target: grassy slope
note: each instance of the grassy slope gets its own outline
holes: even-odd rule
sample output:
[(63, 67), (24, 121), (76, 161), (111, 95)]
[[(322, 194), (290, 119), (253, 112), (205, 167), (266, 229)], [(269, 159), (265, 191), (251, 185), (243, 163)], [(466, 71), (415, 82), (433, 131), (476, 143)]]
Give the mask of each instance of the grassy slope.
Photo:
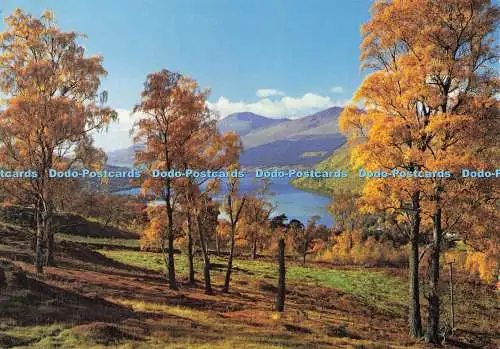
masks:
[[(360, 298), (361, 300), (372, 303), (377, 307), (383, 310), (400, 312), (404, 304), (406, 295), (406, 286), (400, 277), (389, 277), (381, 271), (358, 269), (346, 270), (321, 267), (304, 267), (294, 264), (287, 269), (288, 280), (302, 283), (334, 288)], [(129, 252), (98, 250), (104, 255), (122, 263), (161, 272), (165, 272), (162, 256), (156, 253), (138, 252)], [(257, 261), (241, 259), (235, 261), (234, 266), (236, 270), (249, 270), (248, 279), (258, 280), (267, 278), (277, 280), (277, 272), (275, 263), (268, 261)], [(178, 257), (176, 261), (176, 269), (183, 276), (187, 277), (187, 267), (185, 259)], [(212, 262), (217, 266), (223, 264), (225, 260), (221, 258), (215, 257)], [(196, 258), (195, 263), (197, 270), (201, 269), (201, 260)]]
[[(0, 308), (6, 304), (19, 310), (23, 315), (15, 319), (9, 317), (10, 312), (0, 313), (0, 348), (6, 338), (18, 348), (223, 348), (336, 348), (369, 349), (420, 347), (417, 343), (406, 340), (405, 306), (406, 290), (405, 271), (392, 269), (333, 268), (323, 265), (302, 266), (288, 261), (287, 277), (288, 293), (285, 313), (279, 314), (272, 311), (277, 280), (276, 264), (272, 259), (255, 261), (240, 259), (235, 261), (231, 292), (228, 296), (218, 292), (223, 282), (225, 259), (213, 258), (214, 269), (212, 274), (217, 294), (213, 297), (204, 295), (201, 282), (193, 289), (181, 284), (181, 291), (169, 291), (162, 275), (164, 270), (163, 259), (160, 254), (129, 250), (135, 244), (128, 240), (84, 238), (60, 235), (58, 255), (62, 268), (47, 268), (43, 281), (59, 292), (71, 292), (77, 299), (76, 308), (69, 310), (62, 307), (72, 305), (71, 297), (60, 303), (38, 294), (25, 297), (22, 290), (10, 290), (0, 295)], [(465, 286), (456, 289), (458, 327), (473, 327), (466, 335), (480, 334), (482, 338), (493, 338), (499, 326), (495, 324), (495, 295), (481, 287), (464, 291)], [(10, 257), (2, 252), (15, 249), (18, 255), (27, 254), (17, 236), (16, 227), (8, 227), (10, 233), (2, 235), (4, 230), (0, 229), (0, 257)], [(179, 281), (185, 280), (187, 272), (185, 257), (178, 255), (175, 262)], [(14, 262), (28, 272), (32, 272), (31, 263)], [(86, 252), (87, 246), (95, 246), (97, 252)], [(196, 259), (196, 270), (200, 271), (201, 261)], [(114, 305), (105, 310), (100, 303)], [(121, 243), (125, 244), (124, 249), (116, 249)]]
[(298, 178), (291, 181), (291, 184), (295, 187), (302, 190), (320, 193), (320, 194), (329, 196), (334, 188), (343, 188), (357, 191), (361, 190), (363, 181), (358, 176), (357, 172), (352, 170), (350, 164), (349, 150), (346, 143), (343, 146), (339, 148), (328, 158), (317, 164), (314, 168), (319, 171), (331, 171), (340, 169), (345, 170), (350, 174), (345, 178), (329, 178), (325, 179), (319, 178)]

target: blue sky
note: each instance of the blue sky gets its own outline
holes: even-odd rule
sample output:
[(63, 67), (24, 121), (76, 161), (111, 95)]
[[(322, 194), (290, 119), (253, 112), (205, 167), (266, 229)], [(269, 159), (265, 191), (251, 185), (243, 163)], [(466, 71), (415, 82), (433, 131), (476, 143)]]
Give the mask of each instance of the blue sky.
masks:
[(112, 133), (97, 137), (98, 143), (108, 150), (124, 147), (130, 143), (126, 135), (130, 127), (129, 112), (137, 101), (146, 74), (164, 68), (180, 72), (196, 79), (200, 85), (211, 89), (210, 103), (223, 117), (232, 112), (251, 111), (272, 117), (297, 117), (334, 105), (341, 105), (347, 101), (362, 79), (359, 63), (360, 24), (368, 20), (371, 0), (119, 0), (97, 0), (81, 1), (59, 0), (3, 0), (0, 6), (3, 18), (17, 7), (37, 15), (45, 9), (53, 10), (61, 29), (85, 33), (88, 37), (83, 43), (89, 53), (102, 55), (109, 76), (103, 81), (103, 88), (109, 91), (109, 104), (120, 112), (120, 123), (111, 127)]

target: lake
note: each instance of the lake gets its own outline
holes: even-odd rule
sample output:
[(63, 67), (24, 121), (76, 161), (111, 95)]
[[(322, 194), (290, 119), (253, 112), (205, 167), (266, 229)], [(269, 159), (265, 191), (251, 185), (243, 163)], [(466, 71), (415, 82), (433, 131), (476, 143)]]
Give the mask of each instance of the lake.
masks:
[[(275, 194), (268, 199), (276, 205), (275, 214), (285, 213), (289, 219), (298, 219), (305, 224), (310, 217), (316, 215), (320, 216), (319, 223), (331, 227), (333, 223), (333, 218), (329, 215), (326, 207), (331, 200), (327, 197), (297, 189), (288, 183), (289, 178), (270, 178), (269, 191)], [(242, 193), (249, 192), (255, 189), (256, 185), (251, 176), (248, 176), (241, 179), (240, 190)], [(134, 188), (116, 192), (114, 194), (120, 194), (137, 195), (140, 189)]]

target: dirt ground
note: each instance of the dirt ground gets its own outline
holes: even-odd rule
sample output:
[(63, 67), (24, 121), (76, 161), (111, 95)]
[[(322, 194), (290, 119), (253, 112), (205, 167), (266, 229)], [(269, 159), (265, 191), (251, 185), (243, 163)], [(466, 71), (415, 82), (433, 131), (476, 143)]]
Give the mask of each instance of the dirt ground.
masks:
[[(35, 277), (28, 235), (19, 228), (12, 226), (3, 226), (0, 231), (0, 259), (7, 276), (8, 286), (0, 291), (0, 348), (21, 347), (66, 348), (116, 346), (131, 348), (371, 348), (426, 347), (422, 342), (407, 339), (405, 309), (395, 312), (382, 309), (349, 293), (313, 282), (289, 281), (285, 312), (281, 315), (273, 311), (275, 298), (275, 281), (271, 278), (250, 276), (252, 270), (236, 269), (230, 294), (222, 294), (218, 289), (214, 296), (204, 295), (201, 279), (194, 288), (182, 283), (178, 292), (169, 290), (164, 276), (157, 272), (113, 260), (83, 244), (69, 241), (61, 241), (57, 247), (58, 267), (48, 267), (42, 277)], [(462, 326), (442, 344), (447, 348), (497, 348), (499, 344), (498, 298), (495, 290), (470, 280), (464, 276), (457, 276), (462, 292), (456, 312), (470, 324), (468, 328)], [(389, 275), (405, 276), (407, 271), (398, 269), (383, 269)], [(213, 272), (216, 290), (222, 282), (222, 272)], [(468, 305), (466, 298), (485, 298), (485, 301)]]

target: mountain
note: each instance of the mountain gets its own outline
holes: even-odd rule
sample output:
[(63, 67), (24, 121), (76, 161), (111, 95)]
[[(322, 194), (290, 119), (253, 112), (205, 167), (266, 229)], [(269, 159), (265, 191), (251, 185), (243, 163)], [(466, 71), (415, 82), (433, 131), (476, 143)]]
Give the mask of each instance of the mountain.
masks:
[(332, 107), (304, 117), (283, 122), (261, 129), (259, 129), (242, 136), (244, 148), (241, 158), (242, 165), (263, 166), (304, 165), (310, 165), (318, 162), (331, 155), (334, 150), (344, 144), (345, 138), (338, 131), (338, 118), (343, 108), (338, 107)]
[(283, 140), (290, 140), (307, 139), (311, 137), (338, 134), (338, 117), (343, 108), (333, 107), (304, 117), (291, 120), (267, 127), (263, 129), (257, 130), (242, 136), (242, 140), (246, 149), (251, 148), (276, 141)]
[(309, 137), (297, 139), (291, 139), (279, 140), (243, 150), (240, 159), (241, 164), (245, 165), (266, 167), (271, 166), (302, 165), (313, 165), (331, 155), (333, 150), (341, 146), (345, 143), (345, 139), (342, 135), (336, 134), (337, 135)]
[(108, 152), (107, 155), (108, 159), (107, 164), (118, 166), (122, 166), (129, 167), (133, 166), (135, 158), (135, 152), (144, 149), (144, 145), (140, 144), (134, 144), (132, 146)]
[[(235, 113), (219, 121), (217, 127), (221, 132), (234, 131), (241, 136), (244, 148), (240, 161), (243, 166), (260, 166), (265, 167), (291, 165), (312, 165), (330, 156), (334, 150), (345, 143), (345, 138), (338, 132), (338, 118), (343, 108), (339, 107), (334, 107), (297, 119), (289, 119), (285, 118), (273, 119), (249, 112)], [(139, 144), (130, 147), (113, 151), (108, 153), (108, 164), (123, 166), (132, 166), (134, 158), (134, 152), (142, 148)]]
[(269, 127), (273, 125), (280, 124), (291, 120), (287, 119), (275, 119), (269, 118), (256, 114), (249, 112), (242, 112), (240, 113), (234, 113), (229, 115), (225, 118), (219, 121), (217, 126), (220, 132), (224, 133), (230, 131), (234, 131), (241, 136), (243, 136), (251, 132)]

